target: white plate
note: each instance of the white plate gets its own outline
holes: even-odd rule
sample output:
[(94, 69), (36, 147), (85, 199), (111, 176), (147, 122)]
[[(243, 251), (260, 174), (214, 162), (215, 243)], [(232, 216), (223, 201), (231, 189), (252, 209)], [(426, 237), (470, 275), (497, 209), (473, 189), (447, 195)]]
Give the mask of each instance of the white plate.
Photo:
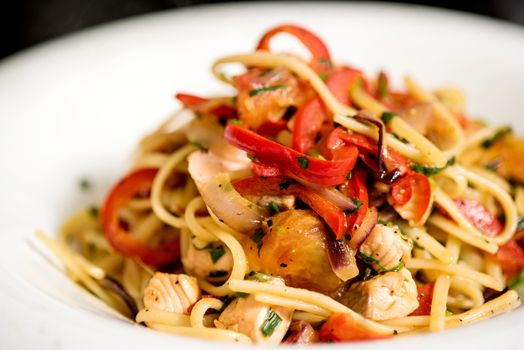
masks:
[[(479, 17), (420, 7), (377, 4), (310, 3), (281, 4), (273, 3), (203, 7), (145, 16), (100, 27), (63, 38), (11, 57), (0, 64), (0, 193), (3, 198), (0, 206), (0, 344), (3, 349), (28, 348), (51, 349), (60, 348), (93, 349), (111, 348), (140, 349), (206, 348), (227, 349), (226, 345), (159, 334), (115, 317), (95, 299), (83, 292), (49, 264), (30, 244), (36, 227), (52, 234), (70, 213), (101, 198), (110, 184), (123, 174), (138, 138), (178, 107), (172, 95), (179, 90), (201, 94), (225, 91), (225, 87), (212, 79), (209, 69), (212, 60), (221, 55), (252, 50), (261, 33), (274, 24), (291, 21), (309, 27), (325, 39), (337, 61), (351, 63), (372, 73), (384, 67), (398, 80), (404, 73), (411, 73), (428, 87), (452, 83), (464, 88), (469, 98), (471, 112), (498, 122), (511, 122), (523, 131), (524, 92), (524, 29)], [(404, 349), (438, 349), (460, 345), (481, 348), (520, 348), (524, 309), (472, 326), (437, 334), (346, 346), (355, 349), (389, 349), (393, 346)], [(94, 183), (94, 193), (88, 196), (79, 192), (78, 180), (88, 176)]]

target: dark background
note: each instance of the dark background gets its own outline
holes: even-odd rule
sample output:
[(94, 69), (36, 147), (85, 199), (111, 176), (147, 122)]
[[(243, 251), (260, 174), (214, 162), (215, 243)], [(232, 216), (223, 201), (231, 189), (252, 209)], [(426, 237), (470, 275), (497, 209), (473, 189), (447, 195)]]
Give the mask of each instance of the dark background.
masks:
[[(0, 6), (0, 59), (22, 49), (64, 34), (102, 23), (135, 15), (200, 4), (224, 2), (215, 0), (208, 1), (198, 0), (194, 1), (188, 0), (18, 0), (4, 0)], [(524, 24), (524, 0), (409, 0), (401, 2), (419, 4), (452, 9), (484, 15)]]

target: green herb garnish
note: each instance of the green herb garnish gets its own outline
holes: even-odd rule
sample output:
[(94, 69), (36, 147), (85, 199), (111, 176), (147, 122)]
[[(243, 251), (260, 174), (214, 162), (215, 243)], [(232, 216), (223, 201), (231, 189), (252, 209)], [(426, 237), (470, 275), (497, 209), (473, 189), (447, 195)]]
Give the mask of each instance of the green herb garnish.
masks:
[(238, 119), (230, 119), (229, 121), (231, 124), (238, 125), (242, 124), (242, 121)]
[(273, 215), (280, 213), (280, 206), (275, 201), (271, 201), (269, 205), (267, 205), (267, 209), (270, 214)]
[(388, 81), (386, 75), (382, 72), (380, 72), (378, 78), (378, 93), (381, 98), (387, 97), (389, 93)]
[(411, 166), (414, 171), (418, 173), (420, 173), (426, 176), (427, 177), (437, 174), (445, 169), (450, 166), (454, 165), (456, 161), (456, 160), (455, 156), (452, 156), (443, 167), (425, 167), (420, 165), (416, 163), (412, 163)]
[(88, 210), (89, 215), (96, 219), (99, 217), (99, 208), (97, 206), (93, 205), (89, 207)]
[(514, 290), (518, 290), (524, 287), (524, 271), (522, 271), (510, 281), (508, 283), (507, 287)]
[(237, 296), (239, 298), (247, 298), (249, 295), (249, 293), (239, 292), (235, 292), (235, 296)]
[(393, 118), (398, 116), (397, 114), (390, 112), (383, 112), (381, 116), (381, 120), (386, 124), (388, 124)]
[(375, 264), (378, 269), (380, 269), (381, 274), (382, 273), (391, 272), (397, 272), (401, 270), (405, 266), (404, 262), (400, 262), (395, 266), (389, 269), (385, 268), (378, 259), (359, 251), (358, 255), (365, 263), (370, 264), (370, 265)]
[(351, 180), (352, 176), (352, 172), (350, 172), (346, 175), (346, 179), (348, 180)]
[(250, 271), (246, 278), (249, 280), (255, 280), (259, 282), (267, 282), (272, 280), (273, 278), (273, 276), (269, 274), (262, 273), (254, 271)]
[(506, 127), (497, 131), (492, 137), (485, 140), (481, 143), (481, 146), (486, 149), (489, 148), (500, 139), (508, 134), (512, 133), (512, 128), (510, 127)]
[(198, 141), (192, 141), (191, 144), (193, 145), (204, 152), (205, 153), (209, 150), (204, 146), (203, 145), (203, 144)]
[(225, 254), (225, 250), (223, 246), (219, 246), (210, 250), (210, 255), (213, 262), (214, 263), (215, 263)]
[(518, 219), (517, 227), (516, 231), (519, 231), (524, 230), (524, 217), (519, 216)]
[(250, 238), (254, 243), (256, 243), (258, 249), (258, 253), (260, 256), (260, 250), (262, 246), (263, 242), (263, 239), (265, 235), (265, 232), (261, 229), (260, 229), (256, 231), (255, 232)]
[(317, 159), (324, 160), (326, 160), (327, 159), (320, 154), (320, 153), (315, 150), (310, 150), (308, 153), (308, 155)]
[(248, 159), (249, 159), (254, 162), (258, 161), (258, 159), (255, 155), (248, 153), (247, 155)]
[(291, 181), (287, 180), (284, 181), (279, 184), (279, 188), (282, 190), (284, 190), (288, 188), (292, 183)]
[(355, 204), (355, 208), (351, 209), (344, 210), (344, 213), (347, 214), (352, 214), (359, 210), (359, 208), (364, 204), (357, 198), (355, 198), (351, 201)]
[(307, 158), (303, 157), (297, 157), (296, 159), (301, 169), (307, 169), (309, 165), (309, 160)]
[(277, 326), (281, 323), (282, 320), (278, 314), (271, 309), (269, 309), (265, 319), (263, 323), (260, 328), (261, 333), (264, 337), (268, 337), (272, 335)]
[(277, 85), (269, 86), (251, 90), (248, 93), (250, 97), (252, 97), (265, 92), (272, 91), (287, 87), (287, 85), (285, 84), (281, 84)]

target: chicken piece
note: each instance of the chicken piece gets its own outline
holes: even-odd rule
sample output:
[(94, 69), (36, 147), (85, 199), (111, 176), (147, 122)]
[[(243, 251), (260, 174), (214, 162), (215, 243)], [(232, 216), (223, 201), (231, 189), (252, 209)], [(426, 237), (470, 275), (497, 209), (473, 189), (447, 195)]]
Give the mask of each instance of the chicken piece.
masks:
[(323, 221), (312, 210), (289, 210), (280, 213), (266, 220), (262, 226), (262, 230), (255, 233), (251, 238), (246, 239), (243, 243), (249, 265), (253, 270), (273, 275), (281, 276), (289, 286), (309, 289), (321, 292), (329, 292), (335, 290), (343, 282), (334, 273), (329, 262), (325, 235), (329, 234)]
[[(217, 328), (226, 329), (242, 333), (251, 338), (254, 343), (258, 343), (266, 345), (278, 345), (282, 341), (288, 330), (294, 310), (289, 308), (271, 305), (256, 301), (254, 295), (250, 295), (244, 298), (240, 297), (233, 300), (226, 308), (219, 317), (215, 324)], [(280, 285), (284, 285), (284, 283), (280, 278), (275, 278), (265, 283)]]
[(366, 281), (353, 283), (348, 290), (342, 296), (339, 301), (366, 317), (378, 321), (407, 316), (416, 309), (418, 308), (419, 303), (417, 299), (417, 287), (409, 271), (405, 268), (397, 272), (388, 272), (384, 274), (376, 276)]
[(182, 258), (182, 263), (186, 272), (189, 274), (198, 278), (207, 279), (216, 282), (221, 282), (227, 279), (233, 267), (233, 258), (230, 250), (221, 243), (211, 243), (208, 247), (202, 249), (198, 249), (193, 244), (189, 244), (186, 256)]
[(256, 130), (263, 124), (268, 121), (275, 121), (281, 118), (290, 106), (300, 106), (308, 99), (310, 94), (306, 93), (310, 90), (307, 85), (294, 76), (287, 69), (279, 68), (270, 71), (255, 69), (250, 70), (246, 73), (240, 76), (236, 77), (234, 83), (238, 90), (237, 103), (237, 109), (241, 120), (245, 122), (248, 127)]
[(189, 314), (189, 309), (194, 303), (200, 299), (201, 295), (200, 289), (195, 278), (182, 274), (172, 274), (156, 272), (151, 279), (144, 291), (144, 307), (180, 314)]
[(359, 254), (360, 258), (370, 265), (378, 272), (385, 272), (393, 270), (400, 270), (403, 266), (410, 258), (413, 245), (412, 241), (407, 237), (403, 236), (399, 228), (395, 225), (389, 226), (377, 224), (359, 248)]

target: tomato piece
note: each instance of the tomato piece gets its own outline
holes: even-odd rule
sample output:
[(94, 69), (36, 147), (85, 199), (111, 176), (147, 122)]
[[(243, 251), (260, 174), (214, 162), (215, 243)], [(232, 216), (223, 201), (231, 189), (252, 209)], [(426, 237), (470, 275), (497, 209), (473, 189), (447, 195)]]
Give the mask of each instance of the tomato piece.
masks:
[(480, 203), (474, 200), (468, 199), (457, 199), (454, 201), (462, 213), (475, 227), (488, 236), (493, 237), (499, 234), (503, 230), (503, 226), (501, 222)]
[(428, 178), (420, 173), (411, 173), (406, 175), (405, 175), (394, 183), (391, 188), (391, 195), (394, 207), (401, 217), (409, 221), (410, 225), (418, 226), (424, 223), (427, 219), (431, 210), (433, 199), (433, 192)]
[(312, 56), (311, 65), (314, 70), (318, 72), (329, 72), (331, 69), (331, 57), (328, 48), (318, 36), (302, 27), (290, 24), (284, 24), (276, 27), (266, 32), (257, 45), (257, 50), (261, 50), (270, 51), (270, 40), (276, 35), (280, 33), (287, 33), (296, 37), (310, 52)]
[(236, 110), (228, 105), (221, 104), (217, 106), (216, 105), (212, 107), (210, 106), (205, 107), (211, 100), (194, 95), (186, 94), (182, 93), (178, 93), (175, 97), (180, 101), (185, 108), (201, 111), (203, 110), (207, 114), (221, 118), (231, 118), (236, 117)]
[(263, 178), (255, 176), (233, 181), (232, 183), (236, 190), (242, 195), (254, 195), (258, 196), (265, 195), (282, 195), (286, 194), (293, 195), (299, 198), (321, 217), (322, 217), (334, 233), (337, 239), (341, 239), (347, 233), (347, 227), (346, 218), (344, 212), (335, 205), (311, 189), (297, 183), (291, 182), (281, 177)]
[(207, 98), (203, 98), (195, 95), (186, 94), (182, 93), (178, 93), (175, 97), (180, 101), (185, 108), (190, 108), (200, 104), (205, 103), (209, 101)]
[(346, 153), (346, 158), (334, 160), (325, 160), (312, 157), (296, 151), (290, 148), (263, 137), (245, 128), (231, 123), (227, 125), (224, 136), (229, 143), (255, 156), (261, 163), (265, 163), (277, 165), (284, 174), (288, 173), (315, 184), (332, 186), (340, 184), (345, 182), (347, 174), (352, 170), (356, 162), (358, 155), (358, 150), (354, 147)]
[(419, 307), (410, 314), (410, 316), (430, 315), (433, 295), (434, 286), (435, 282), (430, 282), (418, 287), (418, 292), (417, 299), (419, 303)]
[(328, 319), (322, 326), (319, 331), (320, 340), (324, 342), (344, 342), (375, 339), (387, 337), (365, 329), (358, 325), (353, 316), (349, 314), (336, 313), (331, 315)]
[(138, 194), (146, 192), (150, 190), (157, 172), (157, 169), (139, 169), (129, 174), (113, 187), (109, 193), (103, 204), (101, 212), (101, 224), (106, 237), (112, 246), (123, 255), (139, 259), (144, 263), (150, 265), (159, 266), (167, 264), (180, 258), (180, 238), (176, 237), (169, 241), (164, 243), (157, 247), (153, 247), (131, 236), (121, 225), (119, 212), (132, 198)]
[(501, 266), (507, 278), (510, 279), (512, 278), (521, 271), (524, 270), (524, 249), (519, 245), (517, 241), (513, 238), (505, 244), (500, 247), (496, 254), (496, 259)]

